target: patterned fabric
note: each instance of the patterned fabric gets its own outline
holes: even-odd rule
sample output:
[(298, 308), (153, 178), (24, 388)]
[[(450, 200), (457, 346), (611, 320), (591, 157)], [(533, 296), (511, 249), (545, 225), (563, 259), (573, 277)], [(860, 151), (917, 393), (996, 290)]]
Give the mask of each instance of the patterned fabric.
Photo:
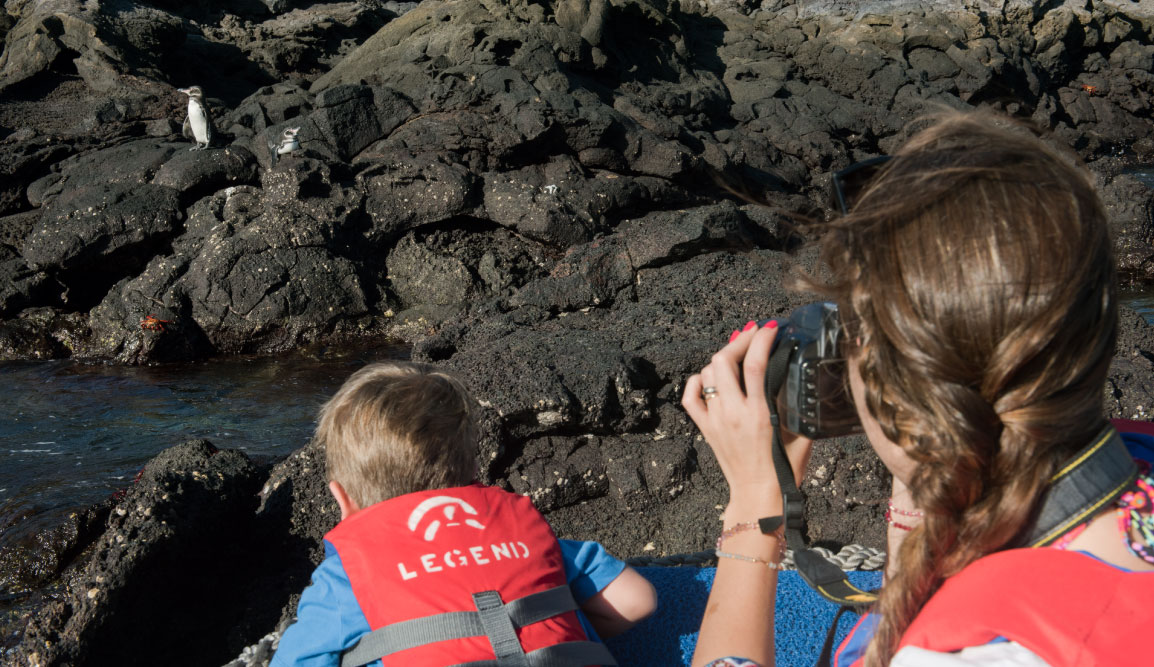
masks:
[[(1149, 563), (1154, 564), (1154, 473), (1149, 462), (1136, 460), (1139, 470), (1138, 478), (1132, 488), (1121, 495), (1115, 503), (1115, 511), (1118, 521), (1120, 535), (1127, 548), (1131, 553)], [(1054, 543), (1054, 548), (1064, 549), (1088, 527), (1087, 523), (1071, 531)]]
[(1144, 461), (1139, 461), (1139, 476), (1133, 489), (1123, 494), (1117, 502), (1117, 511), (1119, 529), (1128, 548), (1134, 555), (1154, 565), (1154, 478), (1150, 464)]
[(708, 664), (706, 667), (762, 667), (760, 664), (753, 661), (742, 658), (730, 657), (726, 657), (714, 661)]

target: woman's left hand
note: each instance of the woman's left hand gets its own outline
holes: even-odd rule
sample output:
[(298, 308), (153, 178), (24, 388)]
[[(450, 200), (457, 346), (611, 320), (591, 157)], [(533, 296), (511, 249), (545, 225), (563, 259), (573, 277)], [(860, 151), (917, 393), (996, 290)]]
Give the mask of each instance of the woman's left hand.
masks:
[[(688, 377), (681, 403), (698, 427), (713, 451), (730, 488), (730, 506), (765, 507), (768, 500), (780, 510), (780, 489), (772, 457), (772, 429), (765, 388), (765, 375), (778, 324), (772, 321), (760, 329), (753, 322), (726, 346), (716, 353), (700, 373)], [(799, 485), (811, 452), (812, 440), (782, 430), (782, 435), (795, 477)]]

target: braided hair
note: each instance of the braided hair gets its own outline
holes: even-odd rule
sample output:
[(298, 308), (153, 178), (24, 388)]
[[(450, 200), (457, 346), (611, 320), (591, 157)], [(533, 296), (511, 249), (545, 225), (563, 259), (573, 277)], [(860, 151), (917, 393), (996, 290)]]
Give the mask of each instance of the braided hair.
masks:
[(826, 226), (822, 239), (823, 256), (835, 279), (821, 290), (839, 302), (865, 389), (865, 407), (889, 440), (899, 445), (915, 464), (908, 487), (926, 519), (906, 537), (897, 555), (901, 566), (883, 590), (876, 610), (882, 618), (865, 657), (868, 665), (888, 665), (908, 625), (945, 580), (982, 556), (1018, 545), (1033, 519), (1050, 476), (1104, 426), (1101, 397), (1116, 339), (1116, 277), (1105, 213), (1088, 176), (1021, 128), (1007, 128), (991, 115), (954, 113), (942, 116), (907, 142), (868, 185), (848, 215)]

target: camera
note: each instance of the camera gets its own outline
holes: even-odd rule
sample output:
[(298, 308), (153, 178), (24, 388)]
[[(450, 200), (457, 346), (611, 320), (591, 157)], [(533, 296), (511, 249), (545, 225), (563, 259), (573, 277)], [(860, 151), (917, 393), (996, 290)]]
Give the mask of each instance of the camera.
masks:
[[(791, 432), (813, 439), (841, 436), (861, 432), (861, 424), (849, 391), (846, 361), (843, 355), (842, 327), (837, 304), (830, 302), (816, 302), (798, 308), (786, 319), (776, 319), (779, 329), (766, 378), (766, 397), (776, 403), (782, 426)], [(757, 324), (762, 327), (771, 320), (763, 320)], [(786, 364), (784, 373), (779, 370), (782, 363)]]

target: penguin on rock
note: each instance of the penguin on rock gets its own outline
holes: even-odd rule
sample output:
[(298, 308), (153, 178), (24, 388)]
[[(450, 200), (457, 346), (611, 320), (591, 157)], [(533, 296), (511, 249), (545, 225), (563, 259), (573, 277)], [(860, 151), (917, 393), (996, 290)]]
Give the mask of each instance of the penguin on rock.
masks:
[(268, 145), (270, 152), (270, 166), (275, 166), (280, 156), (290, 153), (300, 148), (300, 144), (298, 134), (301, 128), (299, 127), (293, 127), (289, 128), (285, 128), (279, 137), (270, 137), (268, 140)]
[(216, 133), (208, 107), (204, 100), (203, 93), (199, 85), (177, 90), (189, 96), (187, 115), (182, 128), (182, 134), (186, 138), (195, 140), (196, 144), (191, 150), (198, 150), (208, 148), (213, 140)]

